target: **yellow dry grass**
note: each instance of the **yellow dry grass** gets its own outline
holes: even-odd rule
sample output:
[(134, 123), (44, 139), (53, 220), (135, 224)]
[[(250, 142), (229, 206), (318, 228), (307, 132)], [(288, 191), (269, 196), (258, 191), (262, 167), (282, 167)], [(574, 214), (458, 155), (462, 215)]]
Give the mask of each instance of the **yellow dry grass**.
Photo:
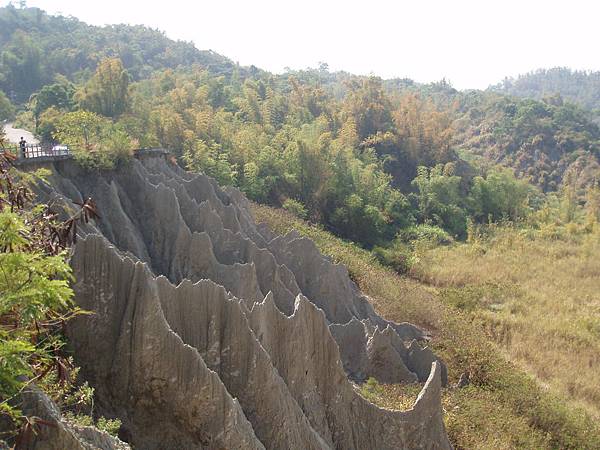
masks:
[(573, 235), (566, 234), (559, 240), (509, 228), (497, 228), (488, 236), (469, 243), (431, 249), (423, 253), (414, 272), (422, 280), (442, 289), (442, 295), (452, 302), (456, 297), (463, 300), (457, 307), (472, 310), (481, 320), (489, 336), (499, 343), (513, 362), (534, 375), (542, 385), (579, 405), (583, 406), (596, 416), (600, 416), (600, 233)]

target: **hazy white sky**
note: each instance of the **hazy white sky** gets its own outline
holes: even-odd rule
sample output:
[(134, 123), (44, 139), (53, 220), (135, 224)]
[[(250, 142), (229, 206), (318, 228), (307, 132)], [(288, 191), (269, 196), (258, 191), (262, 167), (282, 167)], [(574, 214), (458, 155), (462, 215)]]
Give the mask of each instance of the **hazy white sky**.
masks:
[(600, 70), (600, 25), (600, 2), (596, 0), (373, 0), (304, 0), (300, 1), (274, 0), (155, 1), (103, 0), (31, 0), (26, 3), (56, 13), (74, 16), (86, 22), (98, 25), (117, 23), (142, 24), (163, 30), (171, 38), (193, 41), (199, 49), (211, 49), (245, 65), (253, 65), (279, 73), (285, 67), (297, 68), (316, 67), (320, 61), (327, 62), (332, 70), (344, 70), (359, 74), (375, 74), (385, 78), (407, 77), (424, 82), (445, 78), (458, 88), (483, 88), (508, 76), (544, 67), (567, 66), (577, 69)]

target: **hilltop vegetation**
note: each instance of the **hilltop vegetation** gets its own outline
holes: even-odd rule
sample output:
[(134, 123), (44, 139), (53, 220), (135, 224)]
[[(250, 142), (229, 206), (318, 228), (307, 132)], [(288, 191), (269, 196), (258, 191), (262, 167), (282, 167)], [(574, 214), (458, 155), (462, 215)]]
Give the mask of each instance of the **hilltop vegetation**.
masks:
[[(368, 247), (388, 247), (400, 232), (415, 226), (433, 226), (460, 240), (466, 236), (467, 223), (519, 219), (543, 203), (534, 188), (528, 188), (509, 173), (494, 167), (497, 163), (515, 169), (515, 174), (544, 191), (560, 191), (565, 184), (574, 187), (583, 203), (586, 188), (594, 184), (600, 171), (598, 163), (598, 128), (585, 111), (558, 98), (543, 103), (480, 92), (458, 92), (445, 82), (422, 86), (409, 80), (388, 80), (328, 72), (326, 64), (315, 70), (294, 71), (280, 76), (235, 66), (227, 59), (195, 50), (189, 43), (173, 42), (157, 31), (128, 26), (92, 27), (71, 18), (49, 16), (36, 8), (20, 9), (9, 7), (0, 10), (0, 18), (5, 24), (0, 69), (0, 85), (19, 108), (18, 123), (35, 129), (43, 140), (59, 140), (70, 143), (83, 162), (90, 167), (107, 167), (136, 147), (161, 146), (170, 150), (188, 169), (204, 171), (222, 183), (237, 186), (254, 201), (284, 207)], [(519, 206), (510, 208), (503, 199), (513, 198)], [(9, 104), (3, 108), (7, 118), (15, 108)], [(75, 64), (64, 55), (80, 55)], [(61, 39), (69, 32), (77, 39)]]
[(565, 99), (578, 104), (589, 110), (598, 114), (600, 106), (600, 72), (572, 70), (563, 66), (549, 69), (541, 69), (513, 78), (507, 78), (501, 83), (492, 87), (493, 90), (516, 96), (541, 100), (558, 94)]
[(600, 129), (590, 113), (574, 104), (566, 102), (558, 95), (546, 98), (542, 101), (522, 99), (487, 93), (472, 93), (465, 97), (461, 113), (455, 124), (457, 132), (454, 141), (462, 155), (469, 158), (477, 158), (485, 164), (500, 164), (513, 168), (518, 176), (537, 186), (545, 192), (559, 190), (565, 184), (571, 184), (579, 188), (591, 185), (600, 178)]
[(17, 8), (11, 5), (0, 8), (0, 87), (15, 104), (27, 101), (30, 95), (54, 80), (57, 75), (62, 75), (73, 81), (83, 81), (90, 77), (100, 61), (107, 58), (115, 57), (120, 59), (134, 80), (148, 77), (154, 70), (199, 64), (216, 74), (232, 75), (240, 69), (230, 60), (211, 51), (199, 51), (193, 44), (169, 39), (161, 32), (143, 26), (115, 25), (100, 27), (90, 26), (72, 17), (52, 16), (37, 8)]

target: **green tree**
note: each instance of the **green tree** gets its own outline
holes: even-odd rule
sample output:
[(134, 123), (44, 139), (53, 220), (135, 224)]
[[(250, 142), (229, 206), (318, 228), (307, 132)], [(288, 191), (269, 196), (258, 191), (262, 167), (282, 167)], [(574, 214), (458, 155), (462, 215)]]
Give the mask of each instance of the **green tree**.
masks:
[(70, 147), (75, 151), (87, 151), (89, 152), (97, 150), (100, 146), (104, 130), (109, 124), (108, 120), (92, 112), (86, 111), (77, 111), (63, 115), (56, 125), (56, 131), (54, 135), (56, 140)]
[(436, 225), (446, 230), (456, 237), (462, 238), (466, 236), (467, 216), (464, 206), (464, 199), (461, 194), (460, 185), (461, 179), (457, 176), (444, 173), (444, 165), (438, 165), (430, 169), (422, 166), (418, 168), (418, 174), (411, 184), (418, 191), (412, 195), (417, 205), (417, 215), (420, 223)]
[(14, 107), (4, 93), (4, 92), (0, 91), (0, 122), (13, 119), (15, 114), (15, 109)]
[(55, 131), (53, 136), (56, 141), (68, 145), (78, 161), (86, 167), (95, 168), (111, 168), (120, 163), (125, 162), (129, 159), (132, 148), (132, 144), (130, 138), (120, 126), (114, 124), (109, 120), (92, 112), (80, 110), (74, 112), (66, 113), (55, 122)]
[(116, 58), (109, 58), (101, 61), (98, 66), (95, 73), (85, 86), (76, 93), (76, 99), (82, 108), (95, 112), (104, 116), (114, 118), (125, 112), (129, 106), (129, 89), (130, 77), (128, 73), (124, 68), (120, 59)]
[(469, 200), (472, 217), (478, 222), (483, 223), (490, 221), (495, 222), (505, 219), (517, 221), (526, 217), (530, 211), (529, 203), (531, 198), (535, 196), (535, 189), (525, 181), (516, 178), (511, 169), (492, 169), (485, 177), (474, 177)]
[(26, 101), (31, 93), (39, 89), (43, 82), (43, 74), (41, 50), (31, 36), (21, 30), (17, 30), (13, 35), (9, 43), (0, 54), (0, 87), (8, 94), (12, 101), (16, 103)]
[(62, 114), (54, 105), (43, 111), (38, 120), (37, 133), (38, 137), (44, 142), (51, 142), (54, 140), (54, 136), (56, 132), (56, 125), (62, 116), (63, 112)]
[(31, 108), (34, 116), (36, 131), (38, 130), (40, 116), (49, 108), (53, 107), (59, 110), (63, 110), (68, 111), (72, 109), (74, 105), (73, 98), (75, 91), (74, 85), (67, 80), (63, 78), (52, 84), (44, 86), (41, 90), (31, 96), (30, 101)]
[(235, 179), (236, 174), (228, 160), (228, 156), (226, 152), (222, 151), (219, 145), (213, 142), (209, 145), (199, 138), (187, 144), (183, 155), (183, 160), (186, 164), (187, 169), (191, 171), (204, 173), (216, 179), (220, 184), (227, 185), (232, 185)]
[(575, 221), (578, 210), (579, 197), (576, 184), (576, 176), (575, 172), (571, 171), (566, 176), (560, 191), (560, 211), (562, 220), (567, 223)]
[(586, 191), (586, 198), (585, 207), (587, 215), (588, 221), (594, 223), (600, 223), (600, 188), (599, 183), (596, 181), (588, 187)]

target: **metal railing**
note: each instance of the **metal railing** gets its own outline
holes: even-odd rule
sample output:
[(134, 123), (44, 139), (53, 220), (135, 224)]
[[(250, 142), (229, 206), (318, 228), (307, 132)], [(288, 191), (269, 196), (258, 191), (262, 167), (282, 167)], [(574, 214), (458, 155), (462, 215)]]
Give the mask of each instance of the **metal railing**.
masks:
[[(64, 145), (42, 144), (27, 144), (24, 146), (17, 146), (5, 147), (1, 151), (7, 151), (15, 155), (16, 159), (15, 163), (20, 164), (30, 161), (51, 161), (64, 159), (68, 159), (72, 157), (72, 153), (68, 146)], [(157, 155), (166, 156), (171, 155), (169, 151), (163, 148), (141, 148), (133, 150), (133, 156), (138, 158), (144, 156), (152, 156)]]
[(170, 153), (169, 151), (163, 148), (159, 147), (153, 147), (151, 148), (142, 148), (134, 149), (133, 154), (137, 157), (147, 155), (169, 155)]
[(12, 152), (16, 155), (18, 160), (24, 160), (41, 158), (50, 159), (62, 159), (66, 157), (70, 157), (71, 153), (67, 145), (38, 144), (27, 144), (24, 146), (18, 146), (11, 148)]

